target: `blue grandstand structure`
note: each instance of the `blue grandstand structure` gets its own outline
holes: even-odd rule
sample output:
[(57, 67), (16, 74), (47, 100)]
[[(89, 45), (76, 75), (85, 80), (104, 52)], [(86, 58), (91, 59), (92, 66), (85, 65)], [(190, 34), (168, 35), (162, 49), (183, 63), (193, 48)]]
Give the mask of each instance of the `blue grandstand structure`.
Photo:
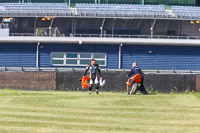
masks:
[(144, 16), (164, 16), (162, 17), (167, 16), (167, 14), (163, 5), (140, 5), (122, 4), (76, 4), (75, 7), (77, 8), (78, 14), (82, 14), (82, 16), (89, 16), (100, 15), (109, 17), (110, 16), (115, 17), (119, 16), (120, 17), (131, 17), (139, 15)]
[(136, 61), (142, 69), (179, 70), (200, 70), (200, 8), (192, 6), (171, 6), (169, 9), (162, 5), (148, 5), (126, 4), (104, 4), (78, 3), (73, 7), (69, 7), (67, 3), (0, 3), (0, 67), (31, 67), (62, 68), (83, 68), (90, 63), (91, 59), (95, 58), (102, 68), (109, 69), (130, 69), (132, 62)]
[(70, 12), (69, 8), (67, 4), (59, 3), (2, 3), (1, 6), (5, 9), (0, 12), (2, 16), (11, 16), (15, 17), (20, 16), (66, 16), (70, 14)]

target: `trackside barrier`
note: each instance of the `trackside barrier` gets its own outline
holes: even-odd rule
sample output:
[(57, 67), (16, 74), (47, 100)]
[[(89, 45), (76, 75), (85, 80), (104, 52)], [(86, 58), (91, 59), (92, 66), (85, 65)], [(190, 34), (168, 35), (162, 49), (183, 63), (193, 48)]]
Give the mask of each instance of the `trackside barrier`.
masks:
[[(68, 68), (52, 67), (0, 67), (0, 72), (36, 72), (40, 71), (43, 72), (65, 72), (76, 71), (76, 72), (80, 71), (84, 71), (86, 69), (82, 68)], [(173, 70), (175, 69), (169, 70), (161, 70), (155, 69), (151, 70), (145, 69), (141, 71), (145, 74), (200, 74), (200, 70)], [(129, 69), (105, 69), (107, 68), (101, 70), (104, 72), (128, 72), (131, 70)]]
[[(25, 90), (51, 90), (74, 91), (89, 91), (86, 89), (82, 89), (81, 84), (79, 80), (82, 76), (84, 72), (84, 69), (76, 68), (46, 67), (0, 67), (0, 75), (1, 79), (0, 88), (24, 89)], [(200, 91), (200, 71), (186, 70), (143, 70), (144, 76), (144, 85), (146, 89), (152, 92), (156, 91), (165, 93), (176, 92)], [(122, 91), (126, 91), (127, 74), (129, 73), (130, 69), (102, 69), (103, 77), (106, 81), (106, 85), (100, 88), (101, 91), (115, 91), (119, 92)]]
[(110, 38), (148, 38), (163, 39), (193, 39), (195, 40), (200, 39), (200, 37), (198, 36), (176, 36), (160, 35), (128, 35), (112, 34), (74, 34), (72, 35), (71, 33), (70, 37), (91, 37), (89, 38), (94, 37), (108, 38), (112, 37)]

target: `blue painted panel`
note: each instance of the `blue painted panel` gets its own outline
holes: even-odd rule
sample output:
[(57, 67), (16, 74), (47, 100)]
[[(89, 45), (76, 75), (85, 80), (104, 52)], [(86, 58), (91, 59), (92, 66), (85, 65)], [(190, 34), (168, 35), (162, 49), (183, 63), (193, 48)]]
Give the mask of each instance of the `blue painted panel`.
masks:
[[(42, 48), (40, 48), (40, 67), (54, 67), (51, 63), (51, 53), (54, 52), (92, 52), (99, 52), (106, 53), (107, 55), (107, 64), (106, 68), (118, 68), (118, 45), (83, 45), (85, 44), (81, 45), (73, 44), (74, 45), (58, 44), (40, 44), (44, 47)], [(71, 66), (67, 66), (65, 67), (69, 67)], [(84, 68), (86, 67), (81, 67)], [(106, 67), (101, 67), (104, 68)]]
[[(125, 68), (131, 68), (131, 67), (132, 62), (138, 62), (138, 65), (143, 69), (167, 69), (186, 70), (190, 69), (193, 70), (200, 70), (200, 47), (187, 46), (132, 46), (124, 45), (122, 48), (122, 67)], [(153, 51), (150, 54), (149, 51)]]
[(0, 47), (0, 66), (21, 67), (21, 66), (26, 67), (35, 67), (36, 65), (36, 44), (3, 44), (1, 42)]
[[(150, 46), (128, 45), (124, 45), (122, 48), (122, 68), (131, 68), (132, 62), (136, 61), (142, 69), (167, 69), (188, 70), (188, 69), (195, 70), (200, 70), (200, 47), (186, 46), (188, 47), (176, 46)], [(51, 53), (54, 52), (102, 52), (107, 54), (107, 64), (106, 68), (111, 68), (118, 69), (118, 45), (84, 45), (86, 44), (81, 45), (77, 45), (73, 44), (74, 45), (58, 44), (41, 44), (40, 51), (40, 67), (54, 67), (51, 63)], [(13, 66), (18, 67), (22, 66), (27, 67), (36, 67), (36, 54), (37, 44), (0, 44), (0, 66)], [(149, 53), (150, 50), (153, 53)]]

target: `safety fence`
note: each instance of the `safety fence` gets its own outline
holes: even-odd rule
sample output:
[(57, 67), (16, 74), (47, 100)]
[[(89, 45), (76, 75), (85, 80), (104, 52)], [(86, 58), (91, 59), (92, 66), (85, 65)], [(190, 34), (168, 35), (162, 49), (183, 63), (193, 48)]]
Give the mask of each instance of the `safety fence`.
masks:
[[(56, 67), (0, 67), (0, 72), (36, 72), (40, 71), (43, 72), (77, 72), (82, 71), (82, 72), (86, 69), (82, 68), (75, 68), (71, 67), (73, 68)], [(170, 70), (166, 70), (152, 69), (154, 70), (147, 69), (143, 69), (142, 72), (146, 74), (150, 73), (151, 74), (200, 74), (200, 70), (173, 70), (175, 69)], [(107, 69), (105, 68), (101, 70), (104, 72), (128, 72), (131, 70), (129, 69)]]

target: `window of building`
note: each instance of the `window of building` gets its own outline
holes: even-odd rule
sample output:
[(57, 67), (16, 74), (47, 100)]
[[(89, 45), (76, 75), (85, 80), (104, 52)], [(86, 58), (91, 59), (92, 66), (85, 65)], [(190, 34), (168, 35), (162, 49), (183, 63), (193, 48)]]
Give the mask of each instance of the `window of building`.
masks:
[(97, 64), (99, 64), (101, 66), (106, 66), (106, 53), (72, 53), (68, 52), (70, 53), (58, 52), (53, 52), (52, 55), (52, 65), (57, 66), (86, 66), (91, 63), (91, 59), (96, 59)]

